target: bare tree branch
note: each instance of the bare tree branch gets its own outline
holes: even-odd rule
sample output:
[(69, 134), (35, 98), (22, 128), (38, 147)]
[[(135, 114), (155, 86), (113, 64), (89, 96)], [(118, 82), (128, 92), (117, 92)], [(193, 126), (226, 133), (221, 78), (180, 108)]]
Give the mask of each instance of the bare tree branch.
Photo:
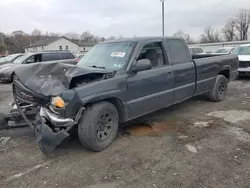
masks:
[(214, 30), (211, 26), (209, 26), (204, 29), (204, 34), (201, 35), (201, 39), (200, 42), (203, 43), (208, 43), (219, 42), (221, 41), (220, 37), (219, 32)]
[(190, 36), (190, 35), (185, 33), (181, 30), (178, 30), (177, 32), (172, 35), (176, 37), (181, 37), (182, 38), (189, 44), (194, 44), (195, 42)]
[(237, 30), (239, 33), (239, 40), (247, 40), (248, 38), (248, 33), (250, 22), (250, 11), (248, 10), (243, 10), (242, 8), (234, 20), (235, 24), (235, 26)]
[(235, 28), (235, 21), (233, 19), (229, 19), (228, 21), (222, 30), (222, 32), (226, 41), (233, 41), (237, 38)]

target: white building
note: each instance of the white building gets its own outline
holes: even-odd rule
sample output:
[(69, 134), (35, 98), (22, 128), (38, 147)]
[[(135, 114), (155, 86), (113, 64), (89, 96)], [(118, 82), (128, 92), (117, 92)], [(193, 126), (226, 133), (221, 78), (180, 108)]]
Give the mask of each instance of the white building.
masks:
[(29, 46), (25, 47), (25, 52), (47, 51), (50, 50), (68, 50), (72, 52), (73, 53), (85, 53), (89, 51), (95, 44), (92, 42), (79, 42), (77, 43), (73, 42), (65, 37), (52, 37), (50, 38), (49, 38), (31, 43)]
[(78, 43), (80, 53), (85, 53), (89, 51), (94, 45), (94, 43), (92, 42), (78, 42), (77, 45)]
[(197, 44), (189, 45), (189, 47), (196, 47), (198, 46), (203, 48), (205, 52), (211, 52), (219, 48), (224, 47), (237, 47), (241, 45), (248, 44), (250, 44), (250, 41), (234, 41), (230, 42), (225, 42), (211, 43)]

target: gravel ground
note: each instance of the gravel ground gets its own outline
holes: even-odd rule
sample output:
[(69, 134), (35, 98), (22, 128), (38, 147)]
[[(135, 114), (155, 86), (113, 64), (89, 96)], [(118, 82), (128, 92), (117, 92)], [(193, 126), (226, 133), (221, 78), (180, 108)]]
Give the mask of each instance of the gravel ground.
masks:
[[(37, 146), (31, 130), (27, 128), (12, 130), (0, 131), (0, 183), (1, 187), (17, 188), (52, 187), (117, 188), (148, 187), (177, 188), (181, 187), (190, 188), (250, 188), (250, 113), (249, 109), (250, 99), (250, 80), (242, 79), (230, 83), (227, 99), (219, 103), (211, 102), (202, 97), (198, 97), (164, 110), (159, 111), (129, 123), (126, 127), (121, 129), (117, 138), (111, 147), (100, 153), (91, 152), (84, 149), (76, 138), (67, 140), (49, 156), (44, 156), (40, 151)], [(8, 112), (12, 98), (11, 86), (6, 84), (0, 84), (0, 112)]]

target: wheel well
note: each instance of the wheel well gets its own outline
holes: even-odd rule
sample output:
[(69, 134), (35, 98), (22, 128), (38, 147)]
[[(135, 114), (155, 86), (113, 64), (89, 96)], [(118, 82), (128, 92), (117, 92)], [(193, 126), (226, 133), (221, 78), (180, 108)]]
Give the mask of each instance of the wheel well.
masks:
[(107, 99), (104, 99), (107, 101), (113, 104), (116, 108), (119, 116), (119, 120), (120, 122), (124, 122), (125, 120), (125, 110), (123, 104), (121, 100), (117, 98), (111, 98)]
[(219, 75), (224, 75), (229, 81), (230, 77), (230, 71), (227, 69), (221, 71), (220, 70)]
[(106, 98), (108, 99), (104, 99), (102, 100), (89, 103), (90, 105), (94, 103), (99, 103), (97, 102), (105, 101), (109, 102), (115, 106), (117, 110), (119, 118), (119, 122), (125, 122), (126, 117), (125, 110), (125, 109), (121, 100), (117, 98)]

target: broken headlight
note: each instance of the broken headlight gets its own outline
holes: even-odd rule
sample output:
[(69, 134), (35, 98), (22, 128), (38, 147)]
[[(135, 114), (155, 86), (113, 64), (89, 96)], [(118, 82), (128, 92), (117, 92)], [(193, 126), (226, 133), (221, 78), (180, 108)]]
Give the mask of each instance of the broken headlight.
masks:
[(50, 104), (49, 108), (53, 113), (60, 115), (59, 114), (64, 110), (65, 104), (64, 100), (60, 97), (53, 97), (51, 100), (51, 106)]
[(53, 97), (51, 101), (51, 105), (54, 107), (59, 108), (64, 108), (65, 107), (65, 103), (63, 99), (60, 97)]

